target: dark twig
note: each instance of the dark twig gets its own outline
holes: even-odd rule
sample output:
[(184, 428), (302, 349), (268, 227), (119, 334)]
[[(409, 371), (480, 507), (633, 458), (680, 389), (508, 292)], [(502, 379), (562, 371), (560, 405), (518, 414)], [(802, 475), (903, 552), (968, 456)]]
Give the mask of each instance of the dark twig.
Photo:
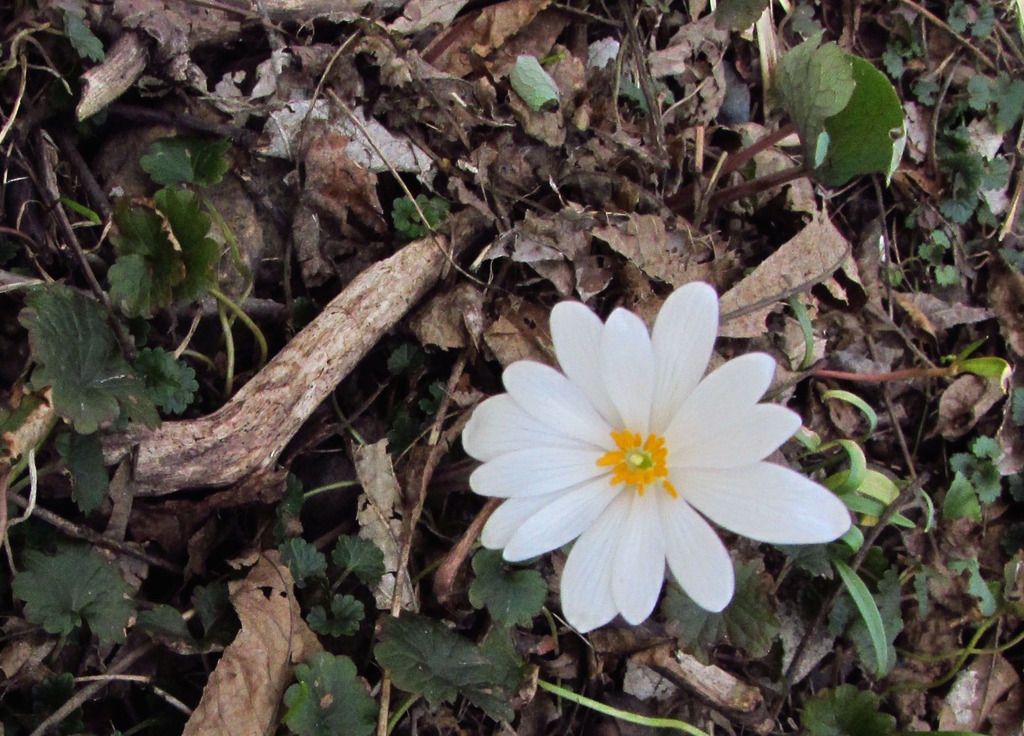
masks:
[(659, 103), (654, 89), (654, 85), (639, 36), (638, 27), (638, 13), (633, 15), (626, 0), (618, 0), (619, 7), (627, 33), (632, 57), (638, 76), (638, 80), (648, 108), (647, 118), (657, 157), (657, 162), (663, 169), (667, 167), (668, 160), (665, 143), (664, 124)]
[(105, 222), (112, 217), (112, 207), (108, 198), (94, 176), (91, 167), (82, 156), (72, 137), (67, 131), (62, 130), (55, 133), (56, 139), (64, 156), (75, 170), (88, 197)]
[(48, 153), (50, 144), (44, 131), (37, 129), (34, 136), (38, 157), (41, 161), (42, 191), (47, 209), (54, 214), (59, 228), (72, 251), (93, 293), (106, 310), (109, 322), (125, 357), (130, 360), (136, 356), (135, 343), (127, 333), (115, 313), (108, 295), (102, 288), (85, 255), (80, 243), (60, 200), (60, 191), (52, 161)]
[[(117, 553), (137, 559), (152, 566), (157, 567), (178, 575), (184, 574), (182, 568), (170, 562), (139, 549), (131, 544), (106, 537), (90, 528), (76, 524), (42, 507), (37, 505), (32, 512), (32, 518), (39, 519), (56, 528), (69, 537), (76, 538), (94, 545), (101, 546)], [(29, 501), (17, 495), (9, 495), (8, 500), (21, 508), (27, 508)]]
[(123, 103), (113, 103), (108, 108), (111, 115), (142, 123), (188, 129), (198, 132), (226, 138), (243, 147), (255, 146), (257, 136), (254, 132), (236, 126), (215, 123), (187, 113), (178, 113), (155, 108), (149, 108)]
[[(43, 736), (52, 730), (88, 701), (98, 692), (109, 684), (113, 680), (101, 680), (92, 682), (84, 686), (41, 723), (31, 732), (30, 736)], [(137, 661), (150, 653), (157, 645), (152, 642), (146, 642), (136, 648), (124, 653), (106, 669), (105, 674), (109, 675), (120, 674), (126, 670)]]

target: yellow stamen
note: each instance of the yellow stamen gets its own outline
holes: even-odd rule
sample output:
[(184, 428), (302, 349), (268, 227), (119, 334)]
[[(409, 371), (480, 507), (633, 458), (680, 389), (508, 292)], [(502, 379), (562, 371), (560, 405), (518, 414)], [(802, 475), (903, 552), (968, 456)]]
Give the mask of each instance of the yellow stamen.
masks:
[(610, 482), (614, 485), (633, 486), (639, 495), (643, 495), (646, 486), (660, 481), (663, 488), (672, 498), (678, 498), (678, 492), (668, 479), (667, 452), (664, 438), (655, 434), (649, 434), (645, 439), (638, 433), (623, 430), (611, 432), (611, 436), (618, 449), (607, 452), (596, 461), (598, 466), (612, 468)]

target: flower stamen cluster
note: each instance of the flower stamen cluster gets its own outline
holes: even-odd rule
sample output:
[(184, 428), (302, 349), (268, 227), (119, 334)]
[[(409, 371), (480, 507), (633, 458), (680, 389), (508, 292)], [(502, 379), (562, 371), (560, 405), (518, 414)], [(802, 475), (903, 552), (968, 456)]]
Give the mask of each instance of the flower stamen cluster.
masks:
[(678, 498), (678, 493), (671, 482), (667, 480), (669, 473), (667, 463), (668, 452), (664, 438), (655, 434), (649, 434), (644, 440), (639, 433), (622, 430), (609, 433), (619, 450), (607, 451), (595, 463), (601, 467), (612, 467), (612, 474), (609, 481), (612, 485), (624, 485), (628, 487), (634, 487), (639, 495), (644, 495), (645, 486), (661, 481), (662, 488), (673, 498)]

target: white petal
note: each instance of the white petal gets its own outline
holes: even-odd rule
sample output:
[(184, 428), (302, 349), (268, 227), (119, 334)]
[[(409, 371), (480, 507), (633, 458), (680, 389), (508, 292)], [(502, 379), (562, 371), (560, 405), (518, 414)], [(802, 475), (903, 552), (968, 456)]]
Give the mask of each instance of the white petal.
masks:
[(849, 511), (839, 498), (828, 490), (793, 470), (770, 463), (761, 462), (739, 468), (714, 470), (680, 469), (671, 472), (672, 481), (683, 498), (715, 523), (739, 534), (761, 541), (779, 544), (801, 544), (830, 542), (845, 533), (851, 524)]
[(758, 401), (769, 387), (776, 365), (771, 357), (763, 353), (749, 353), (727, 362), (704, 378), (687, 398), (665, 431), (665, 437), (670, 449), (678, 443), (685, 443), (688, 437), (702, 432), (705, 425), (713, 416), (726, 417), (733, 414), (742, 414)]
[(725, 608), (733, 596), (735, 583), (732, 561), (725, 547), (710, 525), (681, 498), (673, 498), (663, 493), (658, 495), (668, 565), (677, 582), (692, 600), (705, 610), (717, 612)]
[(665, 302), (656, 319), (652, 333), (652, 341), (656, 365), (655, 402), (652, 410), (651, 427), (653, 432), (659, 433), (663, 431), (704, 375), (711, 355), (718, 328), (718, 298), (713, 288), (703, 282), (694, 282), (677, 289)]
[(664, 578), (665, 566), (664, 541), (656, 496), (659, 491), (652, 489), (645, 494), (629, 493), (631, 500), (629, 515), (621, 530), (612, 571), (612, 592), (615, 604), (627, 622), (636, 626), (650, 616), (658, 599)]
[(623, 309), (616, 309), (609, 318), (603, 330), (600, 351), (600, 368), (605, 387), (623, 422), (622, 428), (647, 435), (654, 389), (655, 376), (653, 348), (646, 326), (638, 316)]
[(462, 434), (463, 447), (470, 456), (483, 462), (512, 451), (543, 446), (552, 447), (585, 448), (586, 444), (553, 430), (525, 413), (508, 394), (501, 394), (487, 399), (475, 408)]
[(561, 577), (560, 595), (563, 613), (567, 621), (580, 632), (586, 632), (607, 624), (618, 612), (613, 599), (611, 585), (612, 564), (614, 560), (617, 538), (629, 509), (629, 494), (620, 493), (606, 508), (595, 524), (580, 536), (570, 552)]
[(531, 361), (517, 361), (506, 368), (503, 374), (503, 383), (517, 405), (529, 415), (555, 431), (605, 449), (614, 449), (610, 435), (612, 429), (601, 416), (579, 388), (563, 375), (551, 367)]
[(622, 486), (611, 486), (606, 478), (601, 478), (564, 493), (538, 511), (530, 518), (522, 523), (505, 547), (504, 554), (505, 559), (513, 562), (528, 559), (560, 547), (573, 540), (593, 524), (616, 495), (622, 492)]
[(707, 417), (699, 430), (684, 437), (672, 435), (668, 440), (671, 449), (667, 463), (672, 467), (725, 468), (749, 465), (763, 459), (790, 438), (801, 425), (800, 416), (782, 406), (771, 404), (758, 404), (740, 412), (713, 414)]
[(561, 302), (552, 309), (550, 320), (550, 328), (556, 356), (565, 375), (578, 386), (609, 424), (616, 426), (621, 425), (621, 420), (605, 388), (601, 375), (599, 364), (595, 357), (600, 349), (602, 333), (604, 326), (600, 318), (584, 305), (578, 302)]
[(596, 465), (603, 452), (594, 449), (534, 448), (504, 454), (479, 466), (470, 476), (469, 483), (474, 492), (485, 496), (512, 497), (541, 495), (564, 489), (608, 473), (607, 468)]
[(524, 522), (546, 506), (565, 493), (565, 491), (559, 491), (551, 494), (511, 498), (502, 503), (492, 514), (486, 523), (481, 534), (481, 542), (487, 549), (500, 549), (506, 546), (511, 538)]

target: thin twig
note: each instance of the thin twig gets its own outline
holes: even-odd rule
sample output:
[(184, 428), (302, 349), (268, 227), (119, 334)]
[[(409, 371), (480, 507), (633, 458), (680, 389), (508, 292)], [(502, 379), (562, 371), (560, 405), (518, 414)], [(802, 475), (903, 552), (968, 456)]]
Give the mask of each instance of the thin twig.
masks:
[(441, 605), (446, 605), (453, 592), (454, 583), (459, 571), (467, 558), (488, 519), (499, 506), (503, 500), (498, 498), (489, 498), (456, 543), (450, 550), (437, 570), (434, 577), (434, 592), (436, 597)]
[(972, 45), (969, 40), (955, 31), (943, 20), (913, 0), (900, 0), (900, 2), (910, 8), (935, 25), (945, 31), (952, 36), (965, 48), (973, 55), (993, 71), (998, 71), (998, 67), (995, 62), (979, 49)]
[(626, 0), (618, 0), (618, 4), (626, 29), (633, 60), (642, 92), (648, 108), (648, 122), (657, 155), (656, 159), (662, 168), (667, 168), (668, 162), (665, 143), (664, 124), (647, 61), (639, 36), (637, 16), (632, 13)]
[[(447, 444), (440, 442), (441, 428), (448, 411), (452, 395), (465, 369), (467, 358), (467, 351), (463, 350), (452, 369), (431, 430), (428, 441), (430, 449), (420, 474), (416, 495), (411, 506), (404, 515), (402, 530), (402, 542), (397, 569), (400, 574), (408, 568), (414, 534), (424, 506), (428, 487), (438, 464), (448, 449)], [(377, 727), (377, 736), (387, 736), (388, 714), (390, 707), (391, 679), (386, 671), (381, 683), (380, 706)], [(402, 599), (396, 582), (395, 594), (392, 599), (390, 615), (396, 618), (400, 616)], [(468, 421), (468, 414), (463, 416)]]
[[(78, 691), (31, 732), (30, 736), (43, 736), (83, 705), (108, 684), (109, 680), (90, 683)], [(151, 642), (147, 642), (130, 651), (125, 653), (107, 669), (106, 674), (110, 675), (119, 674), (128, 668), (155, 648), (156, 644)]]

